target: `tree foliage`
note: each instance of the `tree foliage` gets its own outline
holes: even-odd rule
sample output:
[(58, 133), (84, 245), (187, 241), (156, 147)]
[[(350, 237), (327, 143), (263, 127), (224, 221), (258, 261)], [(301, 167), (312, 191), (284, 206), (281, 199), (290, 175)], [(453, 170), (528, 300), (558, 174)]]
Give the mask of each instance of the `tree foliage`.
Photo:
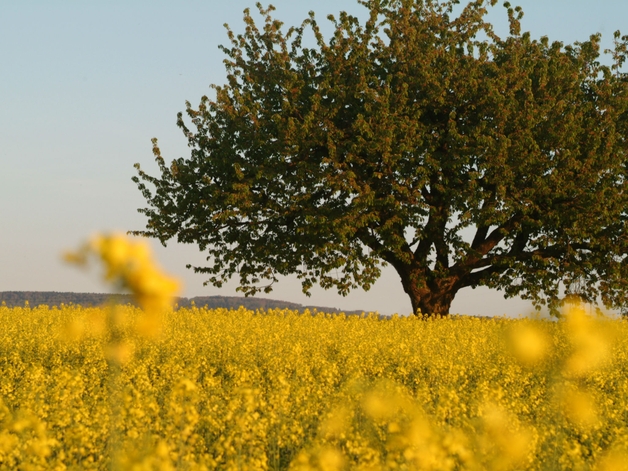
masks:
[(260, 29), (247, 9), (244, 13), (245, 31), (239, 35), (228, 29), (230, 47), (224, 47), (227, 83), (215, 88), (215, 98), (202, 97), (197, 109), (186, 103), (190, 126), (179, 113), (178, 124), (188, 139), (191, 155), (166, 164), (154, 139), (154, 152), (161, 176), (151, 177), (136, 164), (139, 176), (133, 177), (150, 206), (139, 210), (148, 217), (147, 228), (134, 234), (198, 245), (207, 255), (208, 267), (193, 267), (217, 287), (236, 274), (246, 295), (270, 290), (279, 275), (297, 274), (306, 292), (316, 283), (344, 294), (357, 287), (368, 289), (378, 277), (383, 262), (396, 269), (416, 313), (445, 314), (459, 289), (486, 285), (555, 308), (562, 291), (617, 308), (624, 304), (628, 286), (627, 235), (627, 79), (621, 68), (626, 56), (628, 37), (615, 33), (615, 49), (607, 52), (611, 66), (601, 63), (600, 34), (569, 46), (521, 31), (522, 9), (505, 5), (510, 28), (507, 37), (499, 37), (484, 17), (495, 3), (478, 0), (459, 8), (456, 1), (410, 0), (359, 0), (369, 13), (364, 25), (346, 11), (329, 18), (335, 30), (328, 40), (323, 35), (313, 13), (299, 26), (282, 32), (282, 23), (271, 16), (274, 7), (257, 6), (265, 22)]

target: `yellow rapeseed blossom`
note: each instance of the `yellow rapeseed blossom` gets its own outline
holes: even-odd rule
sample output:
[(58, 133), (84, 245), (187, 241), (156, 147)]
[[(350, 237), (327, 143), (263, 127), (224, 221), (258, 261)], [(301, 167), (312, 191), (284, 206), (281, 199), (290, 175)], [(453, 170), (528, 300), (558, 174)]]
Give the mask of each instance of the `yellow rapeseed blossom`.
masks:
[(594, 318), (587, 314), (582, 305), (570, 305), (565, 314), (567, 334), (573, 347), (573, 352), (567, 360), (565, 366), (565, 374), (578, 377), (586, 375), (600, 368), (609, 357), (611, 341), (610, 334), (604, 321)]
[(578, 427), (586, 429), (595, 426), (598, 420), (597, 408), (593, 394), (589, 392), (580, 390), (572, 387), (566, 387), (560, 392), (559, 399), (561, 408), (568, 420)]
[(483, 433), (480, 437), (480, 443), (491, 465), (490, 469), (501, 470), (510, 469), (521, 466), (528, 456), (532, 444), (530, 431), (520, 425), (519, 420), (501, 406), (491, 403), (482, 405), (482, 413)]
[(319, 432), (322, 436), (330, 438), (345, 438), (350, 432), (350, 424), (353, 417), (353, 414), (349, 407), (345, 406), (334, 407), (327, 415), (327, 416), (321, 423)]
[(602, 457), (597, 464), (594, 471), (628, 471), (628, 453), (624, 451), (612, 450)]
[[(130, 305), (100, 308), (29, 306), (14, 308), (0, 307), (0, 471), (17, 469), (310, 470), (533, 470), (562, 469), (605, 470), (622, 469), (628, 442), (626, 365), (628, 361), (628, 324), (622, 320), (570, 319), (559, 321), (454, 318), (425, 322), (399, 317), (391, 320), (320, 313), (305, 315), (289, 310), (260, 311), (195, 308), (163, 311), (163, 336), (157, 344), (135, 328), (144, 311)], [(603, 360), (597, 360), (591, 349), (595, 342), (605, 345)], [(574, 359), (587, 352), (586, 368), (574, 367)], [(516, 338), (524, 339), (522, 352), (512, 345)], [(545, 347), (530, 349), (540, 337)], [(596, 341), (585, 340), (592, 333)]]
[(524, 364), (528, 366), (534, 366), (539, 364), (549, 353), (551, 345), (550, 340), (547, 335), (541, 328), (538, 322), (522, 321), (512, 326), (509, 337), (509, 344), (516, 358)]
[(105, 269), (104, 279), (119, 289), (129, 290), (147, 315), (138, 321), (138, 330), (148, 336), (158, 335), (160, 328), (159, 316), (172, 305), (174, 298), (180, 290), (180, 282), (162, 272), (153, 261), (149, 245), (143, 240), (135, 241), (122, 234), (115, 233), (110, 235), (95, 235), (76, 252), (70, 252), (65, 254), (66, 261), (81, 265), (87, 264), (90, 257), (95, 255), (103, 264)]

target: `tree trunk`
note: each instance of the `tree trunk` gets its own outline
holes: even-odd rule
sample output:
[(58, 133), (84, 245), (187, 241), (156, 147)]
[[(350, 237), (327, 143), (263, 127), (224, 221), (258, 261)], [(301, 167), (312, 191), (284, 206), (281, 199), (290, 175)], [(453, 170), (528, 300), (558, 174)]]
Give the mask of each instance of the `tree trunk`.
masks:
[(397, 271), (401, 278), (403, 288), (410, 298), (414, 315), (431, 317), (436, 315), (445, 316), (449, 315), (451, 304), (460, 287), (460, 278), (456, 276), (449, 276), (441, 278), (437, 278), (429, 269), (415, 269), (406, 266), (402, 267), (396, 267)]

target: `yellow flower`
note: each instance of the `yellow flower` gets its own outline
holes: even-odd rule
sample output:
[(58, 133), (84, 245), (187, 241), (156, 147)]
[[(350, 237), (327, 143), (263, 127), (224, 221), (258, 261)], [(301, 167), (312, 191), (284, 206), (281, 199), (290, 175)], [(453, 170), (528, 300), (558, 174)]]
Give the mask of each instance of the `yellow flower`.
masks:
[(101, 260), (105, 269), (104, 277), (106, 281), (116, 284), (120, 289), (129, 289), (137, 301), (147, 314), (151, 315), (158, 314), (169, 307), (172, 303), (181, 286), (179, 281), (163, 273), (153, 262), (149, 245), (143, 240), (135, 241), (121, 234), (97, 235), (75, 253), (69, 253), (64, 256), (67, 262), (78, 264), (85, 264), (90, 255), (95, 256)]
[(134, 345), (129, 342), (124, 341), (119, 343), (109, 345), (106, 352), (108, 358), (116, 363), (121, 364), (125, 364), (129, 362), (133, 357), (134, 353)]
[(569, 389), (563, 391), (560, 397), (560, 402), (563, 413), (572, 423), (582, 428), (589, 428), (594, 426), (598, 420), (597, 409), (594, 398), (589, 392), (576, 389)]
[(588, 374), (602, 366), (609, 356), (610, 352), (610, 339), (603, 323), (587, 315), (583, 307), (581, 305), (570, 307), (566, 315), (566, 329), (574, 349), (572, 354), (567, 360), (565, 364), (565, 373), (569, 376), (582, 376)]
[(326, 448), (320, 452), (318, 458), (319, 464), (321, 471), (336, 471), (342, 469), (344, 466), (344, 456), (338, 450), (331, 448)]
[(537, 364), (544, 359), (548, 355), (550, 348), (550, 342), (546, 334), (540, 329), (538, 325), (534, 325), (528, 322), (523, 323), (517, 323), (510, 333), (509, 343), (512, 351), (516, 358), (523, 364), (532, 366)]
[(621, 451), (614, 450), (602, 457), (598, 462), (595, 468), (596, 471), (628, 471), (628, 453)]

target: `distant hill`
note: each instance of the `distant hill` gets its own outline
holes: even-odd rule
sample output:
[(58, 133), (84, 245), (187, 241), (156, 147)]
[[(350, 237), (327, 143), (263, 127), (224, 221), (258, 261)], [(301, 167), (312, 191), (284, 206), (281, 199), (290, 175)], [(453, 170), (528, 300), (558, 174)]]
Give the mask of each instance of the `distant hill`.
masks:
[[(130, 294), (83, 293), (65, 292), (31, 291), (5, 291), (0, 293), (0, 305), (5, 304), (9, 307), (24, 307), (26, 300), (32, 308), (39, 305), (58, 306), (65, 304), (74, 304), (84, 306), (100, 306), (113, 299), (115, 303), (136, 305)], [(198, 307), (238, 309), (241, 305), (250, 310), (263, 309), (289, 309), (304, 312), (307, 308), (311, 311), (316, 310), (322, 312), (344, 312), (348, 314), (361, 314), (365, 311), (343, 311), (336, 308), (313, 306), (306, 306), (296, 303), (263, 298), (227, 296), (203, 296), (190, 298), (181, 297), (176, 300), (177, 307), (190, 307), (193, 303)]]

